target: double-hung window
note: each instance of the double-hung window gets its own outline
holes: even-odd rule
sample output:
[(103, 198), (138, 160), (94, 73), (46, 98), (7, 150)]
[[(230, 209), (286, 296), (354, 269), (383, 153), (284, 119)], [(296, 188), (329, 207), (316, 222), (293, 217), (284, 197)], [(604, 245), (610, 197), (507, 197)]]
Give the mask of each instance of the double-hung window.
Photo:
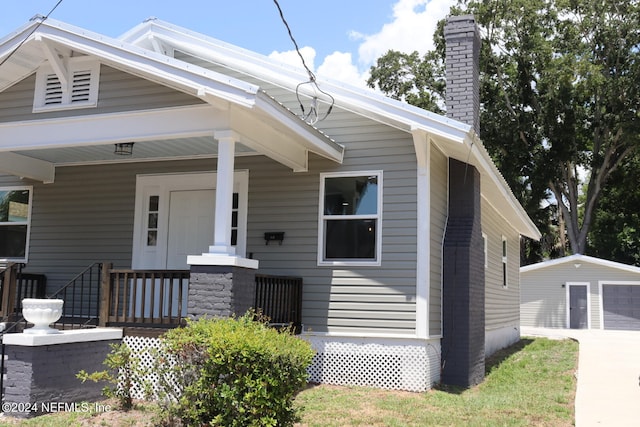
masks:
[(322, 265), (380, 265), (381, 259), (381, 222), (382, 200), (382, 171), (333, 174), (322, 174), (321, 178), (318, 263)]
[(22, 187), (0, 188), (0, 260), (9, 261), (26, 261), (28, 248), (32, 193), (31, 187)]

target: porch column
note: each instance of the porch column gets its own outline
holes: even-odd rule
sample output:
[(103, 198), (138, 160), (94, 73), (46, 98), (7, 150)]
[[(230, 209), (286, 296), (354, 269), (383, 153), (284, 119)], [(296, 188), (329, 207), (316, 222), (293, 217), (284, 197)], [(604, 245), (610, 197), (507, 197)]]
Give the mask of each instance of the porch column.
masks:
[(231, 130), (214, 132), (214, 136), (218, 143), (215, 219), (213, 245), (209, 246), (209, 252), (187, 257), (187, 262), (190, 266), (190, 278), (187, 301), (187, 314), (191, 319), (203, 316), (218, 317), (223, 316), (242, 315), (253, 306), (255, 297), (255, 271), (258, 267), (258, 260), (249, 259), (236, 255), (235, 249), (231, 244), (231, 234), (235, 146), (238, 136)]
[(215, 220), (214, 233), (214, 244), (209, 247), (209, 253), (235, 255), (235, 249), (231, 245), (232, 200), (233, 196), (233, 190), (234, 168), (236, 135), (231, 131), (226, 131), (222, 132), (215, 132), (214, 136), (218, 141), (217, 177), (216, 190)]
[(234, 176), (235, 143), (239, 139), (236, 133), (230, 130), (214, 131), (214, 136), (218, 143), (218, 147), (215, 218), (213, 242), (208, 252), (201, 255), (191, 255), (186, 258), (189, 265), (224, 266), (235, 266), (253, 269), (258, 269), (258, 261), (237, 256), (234, 248), (231, 244), (231, 230)]

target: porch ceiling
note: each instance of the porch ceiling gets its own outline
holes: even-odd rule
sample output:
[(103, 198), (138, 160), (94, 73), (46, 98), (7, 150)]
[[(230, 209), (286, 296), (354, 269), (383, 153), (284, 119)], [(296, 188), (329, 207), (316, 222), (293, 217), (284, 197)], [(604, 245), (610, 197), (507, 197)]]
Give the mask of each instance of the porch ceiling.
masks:
[[(114, 154), (114, 143), (75, 147), (66, 147), (50, 149), (20, 150), (14, 152), (21, 155), (51, 163), (56, 166), (67, 166), (89, 164), (118, 163), (123, 162), (148, 161), (202, 158), (217, 157), (218, 144), (213, 136), (192, 137), (148, 140), (135, 142), (132, 156), (122, 156)], [(236, 146), (236, 155), (249, 155), (258, 153), (239, 142)]]

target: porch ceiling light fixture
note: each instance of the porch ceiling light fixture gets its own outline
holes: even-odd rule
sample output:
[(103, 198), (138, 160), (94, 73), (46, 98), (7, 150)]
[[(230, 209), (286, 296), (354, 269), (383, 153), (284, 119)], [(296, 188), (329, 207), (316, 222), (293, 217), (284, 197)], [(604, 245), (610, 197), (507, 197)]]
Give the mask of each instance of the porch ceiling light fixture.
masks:
[(133, 154), (133, 150), (134, 142), (127, 142), (123, 143), (116, 143), (115, 146), (114, 154), (119, 155), (127, 156), (131, 156)]

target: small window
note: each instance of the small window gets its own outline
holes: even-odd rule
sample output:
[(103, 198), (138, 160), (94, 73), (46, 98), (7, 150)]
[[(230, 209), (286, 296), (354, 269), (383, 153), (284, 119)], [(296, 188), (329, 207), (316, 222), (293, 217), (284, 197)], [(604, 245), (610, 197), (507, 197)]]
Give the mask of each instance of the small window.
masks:
[(148, 207), (147, 228), (147, 246), (152, 247), (157, 246), (158, 232), (159, 208), (159, 195), (153, 195), (149, 197)]
[(485, 269), (488, 268), (488, 238), (487, 234), (483, 232), (482, 235), (483, 243), (484, 261), (484, 265)]
[(503, 286), (505, 289), (508, 285), (508, 279), (507, 275), (508, 265), (508, 260), (507, 256), (508, 248), (507, 241), (506, 237), (502, 236), (502, 268)]
[(36, 74), (36, 81), (33, 111), (40, 112), (63, 109), (96, 107), (98, 98), (98, 85), (100, 64), (94, 60), (87, 57), (77, 57), (68, 59), (66, 80), (68, 87), (64, 89), (59, 75), (56, 74), (51, 66), (47, 64), (40, 67)]
[(318, 260), (321, 265), (355, 264), (364, 265), (379, 265), (381, 256), (381, 230), (380, 226), (382, 199), (382, 177), (380, 172), (372, 173), (325, 175), (321, 176), (320, 224), (319, 255)]
[(29, 233), (31, 209), (31, 188), (0, 188), (0, 259), (6, 261), (26, 261), (28, 253)]

